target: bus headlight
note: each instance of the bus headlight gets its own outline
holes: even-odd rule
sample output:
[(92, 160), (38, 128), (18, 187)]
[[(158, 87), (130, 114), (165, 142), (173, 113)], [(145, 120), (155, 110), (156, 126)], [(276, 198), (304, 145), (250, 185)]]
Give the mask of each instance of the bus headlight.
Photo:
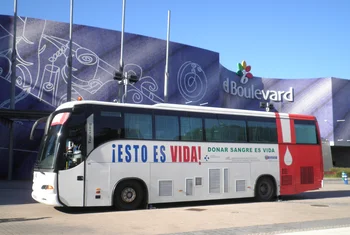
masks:
[(52, 190), (55, 188), (51, 185), (42, 185), (41, 189), (46, 190)]

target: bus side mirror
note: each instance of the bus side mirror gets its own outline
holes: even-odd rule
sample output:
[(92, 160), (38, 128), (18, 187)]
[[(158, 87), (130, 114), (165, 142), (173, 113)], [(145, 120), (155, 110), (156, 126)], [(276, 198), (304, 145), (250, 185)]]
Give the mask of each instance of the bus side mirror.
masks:
[(32, 141), (35, 140), (34, 136), (37, 126), (41, 123), (43, 123), (47, 121), (48, 117), (43, 117), (39, 119), (33, 124), (31, 131), (29, 139), (30, 138), (31, 141), (32, 139)]

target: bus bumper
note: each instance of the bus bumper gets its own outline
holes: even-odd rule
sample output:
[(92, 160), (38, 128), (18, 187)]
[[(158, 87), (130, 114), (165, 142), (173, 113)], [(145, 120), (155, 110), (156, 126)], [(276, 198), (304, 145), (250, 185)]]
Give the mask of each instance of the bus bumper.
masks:
[(62, 207), (63, 205), (59, 203), (58, 199), (57, 194), (41, 192), (39, 192), (44, 190), (39, 190), (41, 191), (32, 191), (31, 195), (34, 200), (40, 203), (56, 207)]
[(58, 196), (56, 186), (57, 186), (56, 179), (57, 175), (53, 172), (44, 172), (34, 171), (31, 197), (37, 202), (56, 207), (60, 207), (64, 206), (58, 201)]

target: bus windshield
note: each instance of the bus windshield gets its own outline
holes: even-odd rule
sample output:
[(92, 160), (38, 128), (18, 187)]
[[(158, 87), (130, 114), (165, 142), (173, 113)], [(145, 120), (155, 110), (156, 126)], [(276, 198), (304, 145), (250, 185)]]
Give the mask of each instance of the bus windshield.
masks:
[(37, 165), (38, 168), (51, 169), (53, 169), (54, 165), (54, 162), (58, 144), (59, 138), (61, 133), (62, 125), (54, 125), (56, 126), (51, 126), (47, 135), (43, 140), (44, 142), (39, 152), (39, 155)]
[(70, 115), (70, 113), (59, 113), (54, 117), (52, 121), (49, 129), (47, 135), (44, 136), (42, 141), (43, 141), (39, 150), (38, 160), (36, 166), (38, 168), (49, 169), (53, 169), (55, 165), (55, 162), (59, 145), (61, 141), (60, 139), (62, 134), (63, 124), (66, 122)]

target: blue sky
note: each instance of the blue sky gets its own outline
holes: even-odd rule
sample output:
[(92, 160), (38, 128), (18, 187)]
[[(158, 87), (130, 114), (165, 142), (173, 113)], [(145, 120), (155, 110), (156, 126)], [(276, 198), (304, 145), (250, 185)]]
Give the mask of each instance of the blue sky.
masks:
[[(292, 1), (270, 0), (249, 0), (243, 1), (225, 0), (127, 0), (125, 32), (134, 33), (162, 39), (166, 39), (167, 11), (171, 9), (171, 41), (199, 47), (220, 53), (220, 62), (228, 69), (236, 71), (237, 63), (246, 60), (248, 64), (252, 66), (252, 73), (256, 76), (271, 78), (303, 78), (336, 77), (350, 79), (350, 0), (344, 0), (296, 0)], [(122, 0), (74, 0), (74, 23), (116, 30), (121, 30)], [(69, 22), (69, 6), (70, 0), (18, 0), (18, 15), (64, 22)], [(13, 0), (1, 0), (0, 14), (13, 15)]]

